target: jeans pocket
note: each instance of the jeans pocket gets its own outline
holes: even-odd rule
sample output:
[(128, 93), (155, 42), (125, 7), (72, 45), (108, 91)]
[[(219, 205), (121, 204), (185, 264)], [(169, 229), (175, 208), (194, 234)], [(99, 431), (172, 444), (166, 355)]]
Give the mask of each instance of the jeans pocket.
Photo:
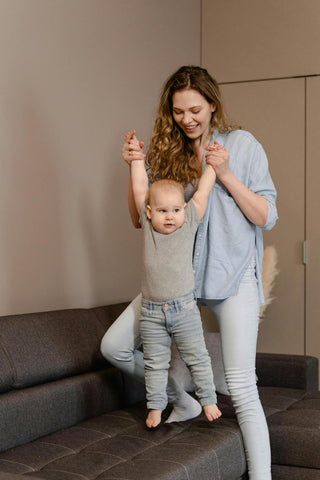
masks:
[(187, 303), (183, 304), (182, 309), (183, 312), (187, 312), (197, 314), (201, 313), (197, 305), (196, 300), (195, 300)]

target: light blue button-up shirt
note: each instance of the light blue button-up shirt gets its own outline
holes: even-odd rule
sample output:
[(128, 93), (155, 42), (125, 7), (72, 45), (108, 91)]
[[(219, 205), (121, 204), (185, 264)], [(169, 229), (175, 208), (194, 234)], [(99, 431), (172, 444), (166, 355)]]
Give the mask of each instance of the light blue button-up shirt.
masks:
[(268, 169), (268, 161), (265, 153), (261, 145), (249, 132), (242, 130), (235, 130), (225, 135), (215, 131), (212, 138), (212, 143), (216, 141), (226, 148), (230, 156), (229, 163), (231, 171), (240, 181), (252, 191), (266, 198), (268, 205), (268, 215), (266, 224), (262, 227), (256, 226), (246, 218), (222, 183), (217, 179), (210, 195), (207, 210), (199, 227), (194, 247), (193, 263), (195, 276), (195, 291), (197, 298), (214, 299), (223, 299), (236, 294), (243, 275), (252, 258), (255, 257), (260, 303), (264, 304), (264, 299), (261, 279), (263, 252), (263, 229), (271, 229), (275, 224), (278, 218), (276, 206), (276, 191)]

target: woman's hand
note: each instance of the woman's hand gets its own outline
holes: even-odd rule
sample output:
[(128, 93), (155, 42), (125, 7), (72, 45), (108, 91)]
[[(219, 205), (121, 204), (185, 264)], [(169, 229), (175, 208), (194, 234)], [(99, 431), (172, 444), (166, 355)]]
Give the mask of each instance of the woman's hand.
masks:
[(205, 148), (207, 151), (205, 155), (206, 161), (207, 164), (211, 165), (214, 169), (218, 178), (223, 182), (223, 178), (230, 173), (229, 162), (229, 154), (227, 150), (221, 145), (216, 141), (212, 144)]
[(142, 150), (143, 146), (144, 146), (144, 142), (138, 140), (135, 135), (136, 131), (134, 130), (127, 133), (124, 137), (124, 143), (122, 149), (122, 156), (126, 163), (131, 164), (132, 160), (144, 160), (145, 156)]

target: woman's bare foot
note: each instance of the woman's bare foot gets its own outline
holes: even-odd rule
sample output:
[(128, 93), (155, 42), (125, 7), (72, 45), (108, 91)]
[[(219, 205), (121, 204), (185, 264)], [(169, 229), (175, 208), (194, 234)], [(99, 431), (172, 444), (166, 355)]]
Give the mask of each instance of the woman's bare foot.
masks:
[(203, 409), (208, 420), (211, 421), (218, 419), (222, 414), (216, 404), (211, 404), (213, 405), (209, 405), (203, 406)]
[(160, 410), (150, 410), (147, 417), (146, 422), (146, 424), (148, 428), (154, 428), (158, 426), (160, 424), (161, 420), (161, 415), (162, 411)]

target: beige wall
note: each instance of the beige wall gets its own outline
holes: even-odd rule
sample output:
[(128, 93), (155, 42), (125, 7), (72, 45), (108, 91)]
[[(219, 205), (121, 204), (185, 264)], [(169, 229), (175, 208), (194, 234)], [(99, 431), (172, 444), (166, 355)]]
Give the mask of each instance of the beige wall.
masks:
[(202, 0), (202, 59), (219, 82), (225, 82), (247, 80), (277, 78), (312, 74), (320, 72), (320, 57), (319, 53), (320, 37), (320, 0), (221, 0), (217, 1), (209, 0)]
[(0, 140), (1, 155), (0, 196), (0, 315), (74, 307), (86, 307), (130, 299), (139, 292), (140, 248), (140, 235), (130, 224), (126, 203), (127, 168), (119, 156), (123, 135), (128, 129), (136, 128), (140, 137), (147, 141), (161, 85), (167, 76), (183, 63), (200, 63), (200, 0), (133, 0), (0, 0)]
[(307, 240), (306, 293), (306, 349), (307, 353), (317, 356), (320, 361), (320, 324), (319, 320), (320, 304), (319, 286), (320, 284), (320, 225), (319, 221), (320, 203), (319, 189), (320, 169), (319, 140), (320, 110), (320, 76), (308, 78), (306, 85), (306, 134), (306, 182), (307, 186), (306, 197), (306, 236)]

